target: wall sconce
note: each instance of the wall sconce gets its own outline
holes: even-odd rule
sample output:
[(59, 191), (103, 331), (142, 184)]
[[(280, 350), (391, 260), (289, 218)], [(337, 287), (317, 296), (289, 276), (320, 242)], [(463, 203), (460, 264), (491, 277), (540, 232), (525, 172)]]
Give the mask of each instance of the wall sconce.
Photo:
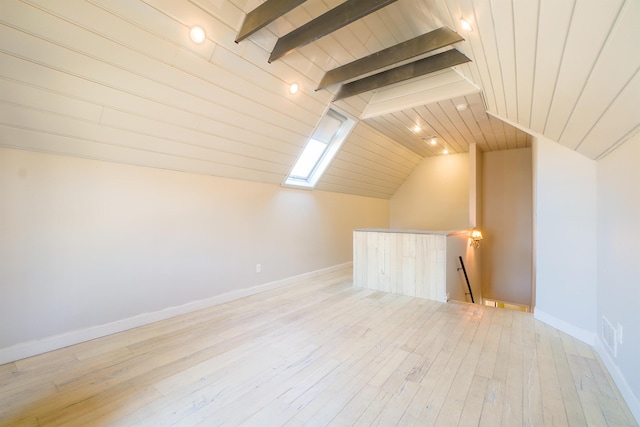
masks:
[(483, 238), (481, 231), (475, 229), (470, 232), (469, 238), (470, 240), (470, 246), (476, 248), (480, 247), (480, 242)]

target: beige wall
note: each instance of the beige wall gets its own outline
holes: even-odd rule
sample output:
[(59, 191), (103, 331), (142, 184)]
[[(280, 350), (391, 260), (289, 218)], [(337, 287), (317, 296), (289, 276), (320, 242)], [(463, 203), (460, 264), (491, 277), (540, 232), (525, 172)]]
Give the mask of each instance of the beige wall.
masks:
[(483, 189), (482, 228), (484, 239), (481, 244), (482, 256), (482, 292), (484, 297), (527, 305), (531, 304), (532, 236), (532, 155), (530, 147), (511, 150), (483, 153)]
[[(241, 289), (352, 261), (352, 229), (389, 226), (389, 204), (386, 200), (332, 193), (291, 189), (265, 184), (9, 149), (0, 149), (0, 349), (21, 343), (92, 327)], [(263, 270), (256, 274), (258, 262)]]
[(469, 154), (458, 154), (424, 158), (414, 171), (392, 197), (390, 203), (390, 228), (416, 229), (440, 231), (465, 229), (469, 227), (469, 189), (470, 181)]

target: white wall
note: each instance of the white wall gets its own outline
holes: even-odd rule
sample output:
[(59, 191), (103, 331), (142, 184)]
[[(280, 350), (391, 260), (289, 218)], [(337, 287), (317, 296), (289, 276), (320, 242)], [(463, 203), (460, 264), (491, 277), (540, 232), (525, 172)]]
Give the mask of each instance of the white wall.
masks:
[[(352, 228), (389, 227), (389, 204), (386, 200), (315, 191), (289, 189), (271, 185), (17, 150), (0, 148), (0, 350), (32, 341), (94, 327), (151, 312), (352, 261)], [(263, 272), (255, 273), (259, 262)]]
[(532, 161), (530, 148), (523, 148), (501, 151), (484, 153), (483, 185), (482, 228), (484, 239), (481, 243), (482, 256), (482, 294), (487, 298), (526, 305), (531, 305), (532, 239)]
[(640, 326), (640, 252), (638, 248), (638, 240), (640, 236), (640, 169), (637, 164), (640, 159), (640, 133), (598, 163), (598, 195), (597, 199), (598, 217), (598, 320), (603, 314), (615, 326), (619, 324), (623, 326), (622, 344), (618, 344), (618, 358), (611, 357), (605, 360), (610, 362), (608, 366), (636, 417), (640, 421)]
[(535, 247), (535, 317), (588, 343), (594, 342), (596, 328), (597, 296), (596, 276), (597, 272), (596, 233), (596, 162), (545, 138), (539, 137), (533, 139), (533, 170), (535, 227), (534, 231)]
[(390, 227), (402, 229), (416, 229), (438, 231), (465, 229), (469, 227), (469, 188), (470, 182), (469, 173), (469, 154), (457, 154), (424, 158), (393, 196), (390, 202)]

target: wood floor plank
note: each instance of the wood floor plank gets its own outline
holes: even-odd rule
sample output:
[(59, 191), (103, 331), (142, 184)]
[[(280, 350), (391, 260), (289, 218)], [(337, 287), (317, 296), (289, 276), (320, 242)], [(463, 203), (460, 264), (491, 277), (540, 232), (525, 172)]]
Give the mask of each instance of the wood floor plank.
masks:
[(523, 418), (522, 422), (523, 426), (540, 426), (544, 425), (542, 398), (542, 390), (540, 384), (540, 380), (537, 349), (525, 345), (523, 349), (522, 395)]
[(562, 334), (548, 326), (546, 328), (549, 334), (558, 381), (560, 385), (562, 396), (569, 425), (587, 425), (584, 408), (580, 401), (577, 389), (574, 382), (565, 347), (562, 340)]
[(0, 425), (21, 426), (155, 426), (174, 425), (315, 426), (388, 425), (495, 426), (501, 425), (546, 426), (587, 425), (638, 426), (608, 372), (592, 348), (534, 319), (531, 314), (463, 303), (442, 303), (353, 287), (349, 267), (331, 273), (298, 280), (287, 286), (44, 354), (0, 366)]
[(461, 427), (477, 427), (480, 419), (489, 381), (486, 377), (478, 375), (474, 375), (470, 384), (466, 399), (463, 406), (458, 424)]
[(444, 426), (457, 425), (460, 420), (465, 403), (470, 392), (471, 385), (475, 377), (475, 371), (489, 328), (489, 321), (480, 317), (491, 317), (493, 311), (480, 311), (474, 312), (474, 316), (481, 316), (475, 319), (479, 323), (468, 351), (461, 362), (453, 380), (453, 382), (435, 422), (436, 426)]

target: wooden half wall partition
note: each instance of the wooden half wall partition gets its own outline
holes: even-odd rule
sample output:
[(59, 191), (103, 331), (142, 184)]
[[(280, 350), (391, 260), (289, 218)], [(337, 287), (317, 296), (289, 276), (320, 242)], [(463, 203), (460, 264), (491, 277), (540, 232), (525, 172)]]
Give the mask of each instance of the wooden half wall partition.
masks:
[(376, 290), (446, 302), (446, 241), (447, 233), (397, 230), (372, 229), (372, 230), (354, 230), (354, 287)]
[(468, 231), (434, 231), (387, 229), (360, 229), (353, 232), (353, 282), (355, 287), (429, 299), (442, 302), (453, 300), (472, 303), (464, 275), (460, 268), (459, 258), (463, 257), (467, 270), (476, 303), (482, 303), (482, 298), (476, 249), (468, 246)]

